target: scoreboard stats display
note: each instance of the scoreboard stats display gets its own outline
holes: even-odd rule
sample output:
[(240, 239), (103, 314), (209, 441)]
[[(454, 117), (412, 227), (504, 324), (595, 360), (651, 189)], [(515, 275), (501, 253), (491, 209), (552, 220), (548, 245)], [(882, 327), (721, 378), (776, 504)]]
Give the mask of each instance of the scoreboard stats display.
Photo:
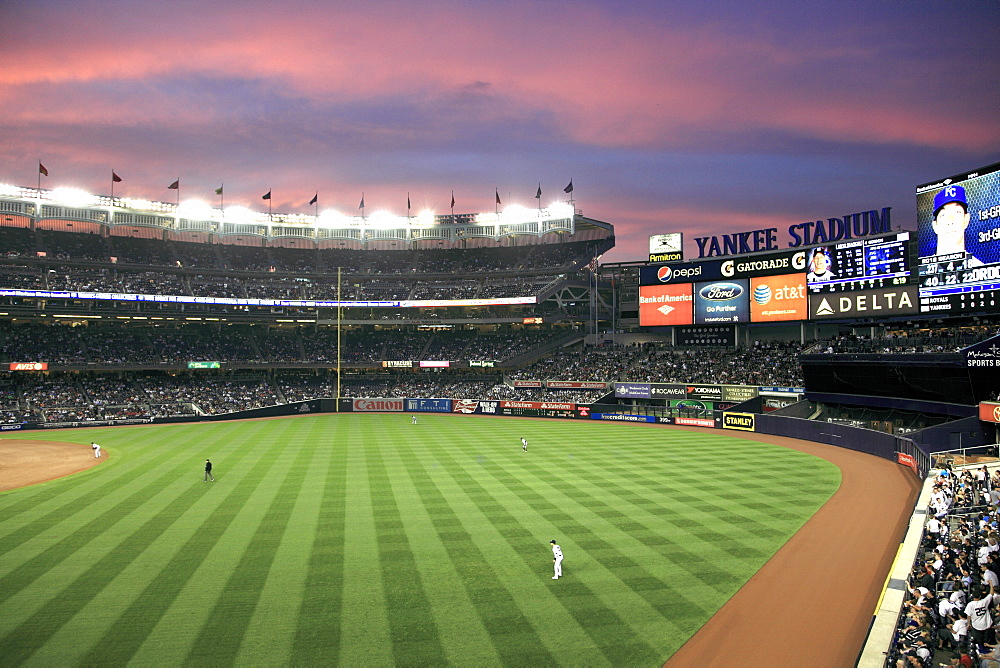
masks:
[[(742, 323), (784, 322), (841, 317), (855, 317), (870, 308), (875, 311), (910, 313), (909, 305), (915, 310), (915, 296), (904, 290), (910, 279), (910, 231), (850, 240), (812, 248), (707, 261), (643, 266), (639, 272), (639, 320), (641, 326), (734, 325)], [(850, 301), (853, 307), (839, 306), (849, 302), (822, 300), (837, 293), (854, 293), (859, 299)], [(886, 305), (898, 295), (899, 304)]]
[(896, 234), (860, 239), (812, 248), (808, 252), (808, 266), (807, 281), (809, 292), (813, 294), (882, 288), (907, 284), (910, 276), (908, 253), (909, 232), (901, 232)]
[(920, 186), (916, 190), (918, 223), (919, 297), (921, 313), (959, 314), (967, 312), (1000, 312), (1000, 162), (989, 166)]

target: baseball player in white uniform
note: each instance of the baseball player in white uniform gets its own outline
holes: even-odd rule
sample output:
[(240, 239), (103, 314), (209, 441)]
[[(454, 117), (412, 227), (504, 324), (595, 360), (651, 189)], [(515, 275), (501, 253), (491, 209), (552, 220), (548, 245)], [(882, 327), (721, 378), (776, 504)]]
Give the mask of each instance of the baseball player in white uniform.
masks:
[(528, 444), (526, 439), (522, 437), (520, 440), (522, 444), (522, 450), (527, 453)]
[(95, 442), (92, 442), (92, 448), (94, 451), (96, 459), (97, 457), (98, 459), (101, 455), (101, 446)]
[(557, 579), (562, 576), (562, 568), (563, 554), (560, 546), (557, 544), (555, 540), (551, 540), (550, 543), (552, 547), (554, 570), (554, 575), (551, 579)]
[(416, 415), (412, 415), (411, 418), (411, 424), (417, 424), (417, 417)]

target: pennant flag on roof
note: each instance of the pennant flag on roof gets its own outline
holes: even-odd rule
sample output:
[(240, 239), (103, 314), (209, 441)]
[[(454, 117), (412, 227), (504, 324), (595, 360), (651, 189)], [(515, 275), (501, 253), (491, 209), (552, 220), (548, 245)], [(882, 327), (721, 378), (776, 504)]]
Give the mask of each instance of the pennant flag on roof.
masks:
[(49, 176), (49, 173), (45, 166), (40, 162), (39, 163), (39, 173), (45, 176)]
[(573, 183), (572, 179), (571, 179), (568, 185), (564, 188), (564, 192), (568, 194), (572, 193), (574, 189), (573, 187)]
[(265, 200), (270, 200), (271, 198), (271, 191), (270, 189), (267, 193), (262, 196), (262, 199)]
[(216, 189), (215, 190), (215, 194), (220, 195), (222, 195), (224, 191), (224, 185), (220, 185), (220, 187)]
[(313, 205), (317, 203), (318, 199), (318, 191), (314, 196), (309, 202), (309, 205)]
[(118, 183), (122, 182), (122, 178), (114, 171), (112, 171), (112, 180), (113, 182)]
[(176, 190), (179, 189), (179, 180), (180, 179), (176, 180), (167, 187), (167, 189), (172, 189)]
[(536, 199), (540, 199), (542, 194), (541, 188), (539, 183), (539, 185), (535, 196)]

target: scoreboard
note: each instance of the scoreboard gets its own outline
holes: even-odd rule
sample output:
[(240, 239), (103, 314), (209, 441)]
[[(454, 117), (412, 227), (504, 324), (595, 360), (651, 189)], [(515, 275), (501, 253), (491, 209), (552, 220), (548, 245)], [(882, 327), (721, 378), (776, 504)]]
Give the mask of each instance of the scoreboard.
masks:
[(908, 251), (909, 231), (895, 234), (856, 240), (813, 248), (809, 252), (809, 272), (806, 277), (810, 294), (831, 293), (855, 290), (865, 290), (903, 285), (909, 281), (910, 273)]
[(919, 258), (918, 272), (920, 311), (927, 314), (952, 315), (967, 313), (1000, 313), (1000, 162), (989, 166), (917, 187)]
[(858, 237), (775, 253), (754, 254), (714, 260), (646, 265), (639, 270), (639, 321), (641, 326), (708, 326), (729, 327), (748, 322), (752, 323), (885, 318), (889, 316), (932, 316), (1000, 313), (1000, 162), (985, 167), (917, 187), (917, 230)]

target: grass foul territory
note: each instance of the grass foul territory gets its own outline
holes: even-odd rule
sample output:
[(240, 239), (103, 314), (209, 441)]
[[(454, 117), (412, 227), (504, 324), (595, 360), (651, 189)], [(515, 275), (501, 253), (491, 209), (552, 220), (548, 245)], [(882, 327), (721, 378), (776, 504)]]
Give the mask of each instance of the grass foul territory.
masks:
[[(0, 494), (0, 662), (4, 665), (462, 665), (661, 665), (838, 489), (840, 469), (810, 455), (721, 433), (577, 421), (510, 419), (421, 414), (415, 425), (408, 414), (342, 414), (271, 420), (33, 432), (32, 439), (85, 443), (97, 438), (110, 458), (100, 466), (63, 479)], [(559, 542), (565, 555), (562, 579), (553, 580), (551, 540)], [(212, 459), (216, 482), (204, 482), (204, 459)]]

